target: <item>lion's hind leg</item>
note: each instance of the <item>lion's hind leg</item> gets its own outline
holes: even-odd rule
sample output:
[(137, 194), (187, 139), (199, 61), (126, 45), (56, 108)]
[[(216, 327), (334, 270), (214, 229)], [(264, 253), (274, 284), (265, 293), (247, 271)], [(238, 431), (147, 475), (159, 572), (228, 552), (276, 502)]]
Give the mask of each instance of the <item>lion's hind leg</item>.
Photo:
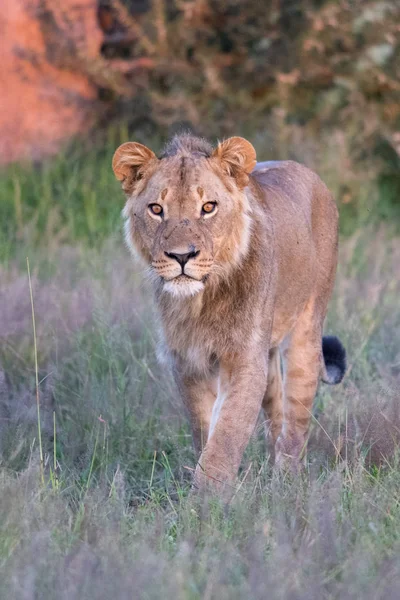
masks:
[(267, 440), (274, 445), (282, 429), (283, 413), (283, 384), (282, 379), (280, 353), (279, 348), (272, 348), (269, 353), (269, 360), (267, 388), (262, 405), (265, 417), (265, 432)]
[(276, 444), (276, 461), (280, 466), (290, 462), (294, 467), (301, 457), (305, 448), (310, 420), (312, 415), (312, 407), (318, 384), (321, 369), (322, 351), (322, 327), (324, 315), (321, 310), (315, 310), (315, 303), (311, 301), (282, 345), (283, 370), (284, 380), (283, 411), (284, 415), (282, 429)]

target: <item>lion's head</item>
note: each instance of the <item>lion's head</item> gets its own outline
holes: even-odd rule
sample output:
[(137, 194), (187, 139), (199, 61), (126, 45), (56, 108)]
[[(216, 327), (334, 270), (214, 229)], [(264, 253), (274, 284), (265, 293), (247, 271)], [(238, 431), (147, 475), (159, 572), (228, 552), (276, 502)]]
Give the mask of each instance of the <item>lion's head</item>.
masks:
[(151, 150), (139, 143), (129, 142), (121, 145), (114, 154), (113, 169), (127, 196), (127, 202), (124, 210), (127, 240), (131, 248), (137, 251), (150, 267), (152, 272), (162, 284), (162, 290), (177, 296), (190, 296), (202, 291), (207, 282), (226, 275), (234, 266), (238, 265), (247, 251), (251, 225), (250, 206), (244, 190), (248, 182), (248, 175), (256, 165), (256, 154), (252, 145), (243, 138), (233, 137), (219, 144), (215, 150), (205, 141), (188, 135), (175, 137), (168, 145), (159, 159)]

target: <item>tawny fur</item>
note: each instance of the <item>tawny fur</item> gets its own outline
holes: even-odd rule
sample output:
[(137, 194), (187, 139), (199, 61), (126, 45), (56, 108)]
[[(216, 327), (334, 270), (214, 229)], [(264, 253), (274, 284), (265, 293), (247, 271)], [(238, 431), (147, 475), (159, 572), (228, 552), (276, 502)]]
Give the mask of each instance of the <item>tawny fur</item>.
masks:
[[(289, 161), (256, 164), (256, 155), (251, 143), (241, 138), (229, 138), (213, 151), (208, 143), (188, 135), (172, 140), (161, 160), (141, 144), (125, 143), (116, 152), (112, 166), (127, 195), (125, 210), (127, 242), (150, 268), (162, 329), (163, 347), (191, 421), (195, 447), (200, 455), (194, 478), (195, 487), (213, 486), (231, 490), (245, 448), (253, 431), (261, 408), (265, 411), (269, 434), (275, 445), (277, 464), (297, 463), (305, 445), (313, 401), (322, 368), (322, 328), (336, 273), (338, 213), (330, 192), (316, 174), (300, 164)], [(192, 253), (183, 268), (173, 256)], [(207, 214), (201, 209), (208, 202), (215, 203), (213, 213)], [(150, 207), (155, 203), (162, 207), (163, 215), (154, 215)], [(283, 379), (281, 375), (280, 355), (283, 363)]]

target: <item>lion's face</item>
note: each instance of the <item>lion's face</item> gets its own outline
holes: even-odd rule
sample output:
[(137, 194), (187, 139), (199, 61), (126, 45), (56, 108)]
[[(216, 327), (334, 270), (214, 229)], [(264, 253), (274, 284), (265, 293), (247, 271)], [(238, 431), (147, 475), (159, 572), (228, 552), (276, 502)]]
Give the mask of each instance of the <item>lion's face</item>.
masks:
[[(125, 144), (117, 150), (113, 165), (117, 177), (122, 180), (128, 198), (124, 213), (127, 220), (127, 240), (147, 262), (153, 275), (161, 281), (163, 291), (181, 297), (191, 296), (203, 290), (208, 280), (222, 276), (243, 257), (247, 250), (251, 224), (250, 209), (243, 189), (247, 182), (247, 172), (254, 167), (256, 153), (250, 144), (240, 138), (232, 138), (219, 146), (211, 156), (180, 152), (160, 160), (148, 149), (138, 144)], [(145, 159), (138, 164), (137, 148)], [(229, 158), (222, 148), (229, 143)], [(136, 161), (134, 168), (131, 161)]]

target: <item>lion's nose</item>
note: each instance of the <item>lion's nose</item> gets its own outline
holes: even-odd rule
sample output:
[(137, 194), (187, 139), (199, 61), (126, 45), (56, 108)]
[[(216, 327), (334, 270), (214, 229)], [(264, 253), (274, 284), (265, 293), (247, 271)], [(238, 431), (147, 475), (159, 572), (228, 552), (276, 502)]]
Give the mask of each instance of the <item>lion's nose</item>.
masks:
[(186, 253), (182, 253), (184, 254), (169, 252), (165, 252), (165, 255), (175, 260), (181, 265), (182, 269), (183, 269), (186, 264), (190, 259), (195, 258), (199, 255), (200, 251), (198, 249), (197, 251), (193, 251)]

